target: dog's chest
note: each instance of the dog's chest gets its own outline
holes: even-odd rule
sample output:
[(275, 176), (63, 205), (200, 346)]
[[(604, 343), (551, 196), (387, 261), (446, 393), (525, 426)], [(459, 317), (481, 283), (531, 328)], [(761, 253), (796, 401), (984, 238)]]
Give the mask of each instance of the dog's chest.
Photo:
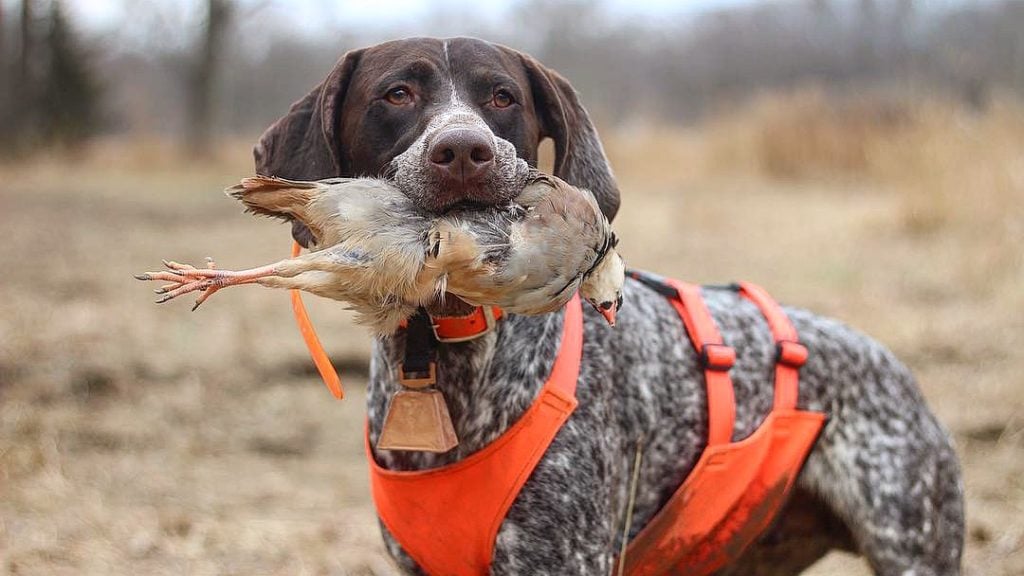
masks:
[[(636, 490), (630, 538), (634, 537), (652, 518), (693, 467), (706, 442), (707, 405), (703, 391), (705, 383), (688, 341), (663, 335), (681, 333), (681, 322), (675, 313), (664, 308), (661, 296), (653, 298), (632, 287), (629, 303), (636, 314), (650, 324), (650, 330), (611, 332), (596, 324), (588, 325), (587, 348), (593, 350), (621, 349), (622, 354), (585, 354), (581, 367), (580, 407), (533, 472), (537, 480), (528, 484), (508, 514), (506, 525), (523, 527), (546, 522), (529, 513), (530, 509), (557, 510), (590, 518), (590, 537), (612, 546), (622, 526), (622, 511), (628, 499), (630, 463), (639, 438), (644, 462)], [(466, 393), (452, 396), (462, 425), (482, 432), (472, 440), (485, 446), (518, 418), (546, 375), (550, 362), (541, 359), (552, 356), (558, 340), (543, 326), (519, 326), (478, 345), (480, 354), (454, 357), (452, 375), (459, 374), (469, 382)], [(745, 436), (765, 414), (755, 415), (757, 405), (770, 405), (770, 370), (756, 358), (738, 362), (736, 372), (738, 401), (759, 400), (737, 410), (737, 436)], [(411, 469), (462, 459), (447, 455), (440, 457), (418, 455), (414, 458), (385, 457), (385, 465)], [(516, 415), (501, 417), (498, 407), (510, 401), (521, 406)], [(538, 385), (515, 387), (525, 373), (531, 373)], [(542, 354), (522, 355), (527, 348), (541, 349)], [(505, 386), (513, 386), (509, 394), (494, 393)], [(375, 380), (379, 386), (379, 369), (386, 363), (377, 362)], [(487, 418), (473, 418), (472, 411), (483, 411)], [(628, 342), (616, 341), (618, 334), (629, 334)], [(378, 354), (396, 353), (382, 345)], [(488, 374), (485, 382), (478, 377), (482, 371)], [(504, 426), (485, 426), (499, 421)], [(481, 363), (480, 356), (490, 357)]]

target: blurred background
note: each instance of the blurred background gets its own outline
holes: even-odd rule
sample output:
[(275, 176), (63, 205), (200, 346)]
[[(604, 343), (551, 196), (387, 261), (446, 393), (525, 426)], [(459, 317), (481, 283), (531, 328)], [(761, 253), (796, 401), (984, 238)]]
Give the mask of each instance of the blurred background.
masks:
[[(1003, 0), (581, 1), (498, 0), (494, 2), (213, 0), (0, 0), (0, 518), (0, 573), (390, 574), (370, 504), (362, 446), (363, 401), (370, 340), (341, 305), (307, 298), (315, 322), (346, 383), (348, 396), (339, 403), (321, 385), (294, 326), (286, 293), (247, 287), (218, 296), (193, 315), (180, 301), (157, 307), (131, 273), (158, 268), (161, 257), (196, 263), (214, 255), (222, 267), (248, 267), (282, 257), (289, 248), (288, 227), (247, 217), (219, 191), (252, 171), (251, 147), (260, 132), (324, 77), (344, 50), (408, 35), (474, 35), (527, 51), (571, 79), (598, 125), (624, 195), (617, 227), (629, 263), (699, 283), (746, 279), (762, 283), (780, 300), (841, 319), (884, 342), (912, 367), (931, 406), (955, 437), (964, 467), (968, 510), (967, 575), (1024, 574), (1024, 67), (1024, 2)], [(812, 569), (812, 574), (868, 574), (859, 558), (834, 553)]]

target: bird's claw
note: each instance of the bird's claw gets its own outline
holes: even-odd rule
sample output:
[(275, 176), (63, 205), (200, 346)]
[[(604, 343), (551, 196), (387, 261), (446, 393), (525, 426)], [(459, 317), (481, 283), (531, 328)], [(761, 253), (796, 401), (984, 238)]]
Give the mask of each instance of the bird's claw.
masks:
[(172, 261), (162, 260), (166, 270), (155, 272), (148, 272), (135, 275), (136, 279), (143, 281), (165, 281), (170, 283), (153, 290), (160, 297), (155, 302), (160, 304), (191, 292), (202, 291), (192, 308), (193, 312), (214, 293), (221, 288), (214, 279), (219, 276), (216, 269), (216, 264), (212, 258), (206, 257), (207, 269), (199, 269), (193, 266)]

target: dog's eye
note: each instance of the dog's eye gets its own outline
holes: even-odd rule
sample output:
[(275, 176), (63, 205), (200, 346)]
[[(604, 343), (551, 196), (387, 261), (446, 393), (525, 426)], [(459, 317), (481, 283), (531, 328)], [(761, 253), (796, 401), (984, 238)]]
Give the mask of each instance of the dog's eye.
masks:
[(406, 86), (401, 86), (390, 89), (386, 94), (385, 98), (390, 104), (397, 105), (402, 105), (410, 103), (413, 98), (412, 92)]
[(494, 93), (492, 100), (493, 105), (498, 108), (506, 108), (516, 102), (510, 92), (504, 89), (500, 89)]

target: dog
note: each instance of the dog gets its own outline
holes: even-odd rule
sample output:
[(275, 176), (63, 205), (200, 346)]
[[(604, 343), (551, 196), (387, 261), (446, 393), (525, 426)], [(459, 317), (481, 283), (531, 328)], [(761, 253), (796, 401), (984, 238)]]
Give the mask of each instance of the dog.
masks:
[[(535, 167), (541, 139), (552, 138), (555, 150), (554, 175), (591, 191), (609, 220), (619, 210), (620, 193), (595, 129), (570, 82), (526, 54), (474, 38), (411, 38), (347, 52), (327, 77), (263, 134), (254, 150), (257, 173), (294, 179), (371, 176), (392, 177), (422, 209), (441, 213), (458, 206), (500, 204), (512, 196), (510, 168), (518, 157)], [(961, 474), (950, 437), (928, 409), (909, 370), (880, 344), (836, 321), (794, 308), (785, 308), (811, 356), (800, 374), (799, 408), (826, 413), (829, 417), (797, 480), (793, 494), (769, 530), (722, 573), (742, 575), (796, 575), (834, 548), (861, 553), (877, 575), (958, 575), (964, 532)], [(667, 298), (631, 279), (624, 288), (625, 303), (612, 330), (595, 311), (587, 310), (577, 409), (552, 443), (507, 514), (496, 539), (491, 568), (494, 574), (609, 574), (620, 546), (636, 445), (642, 438), (643, 462), (636, 484), (629, 537), (638, 533), (685, 479), (706, 446), (708, 425), (704, 373)], [(470, 342), (439, 345), (437, 385), (446, 397), (460, 444), (448, 453), (374, 451), (379, 465), (395, 470), (419, 470), (458, 462), (498, 438), (528, 408), (546, 379), (559, 346), (562, 313), (535, 316), (509, 315), (491, 332)], [(775, 346), (759, 309), (732, 291), (707, 288), (703, 294), (725, 340), (739, 355), (731, 374), (736, 391), (735, 440), (751, 434), (771, 408)], [(368, 392), (369, 439), (377, 441), (390, 396), (399, 389), (395, 367), (403, 356), (404, 338), (400, 334), (375, 340)], [(382, 525), (386, 547), (403, 571), (422, 572)], [(451, 296), (430, 306), (431, 314), (462, 315), (471, 308)], [(293, 236), (301, 243), (309, 242), (308, 230), (293, 222)]]

